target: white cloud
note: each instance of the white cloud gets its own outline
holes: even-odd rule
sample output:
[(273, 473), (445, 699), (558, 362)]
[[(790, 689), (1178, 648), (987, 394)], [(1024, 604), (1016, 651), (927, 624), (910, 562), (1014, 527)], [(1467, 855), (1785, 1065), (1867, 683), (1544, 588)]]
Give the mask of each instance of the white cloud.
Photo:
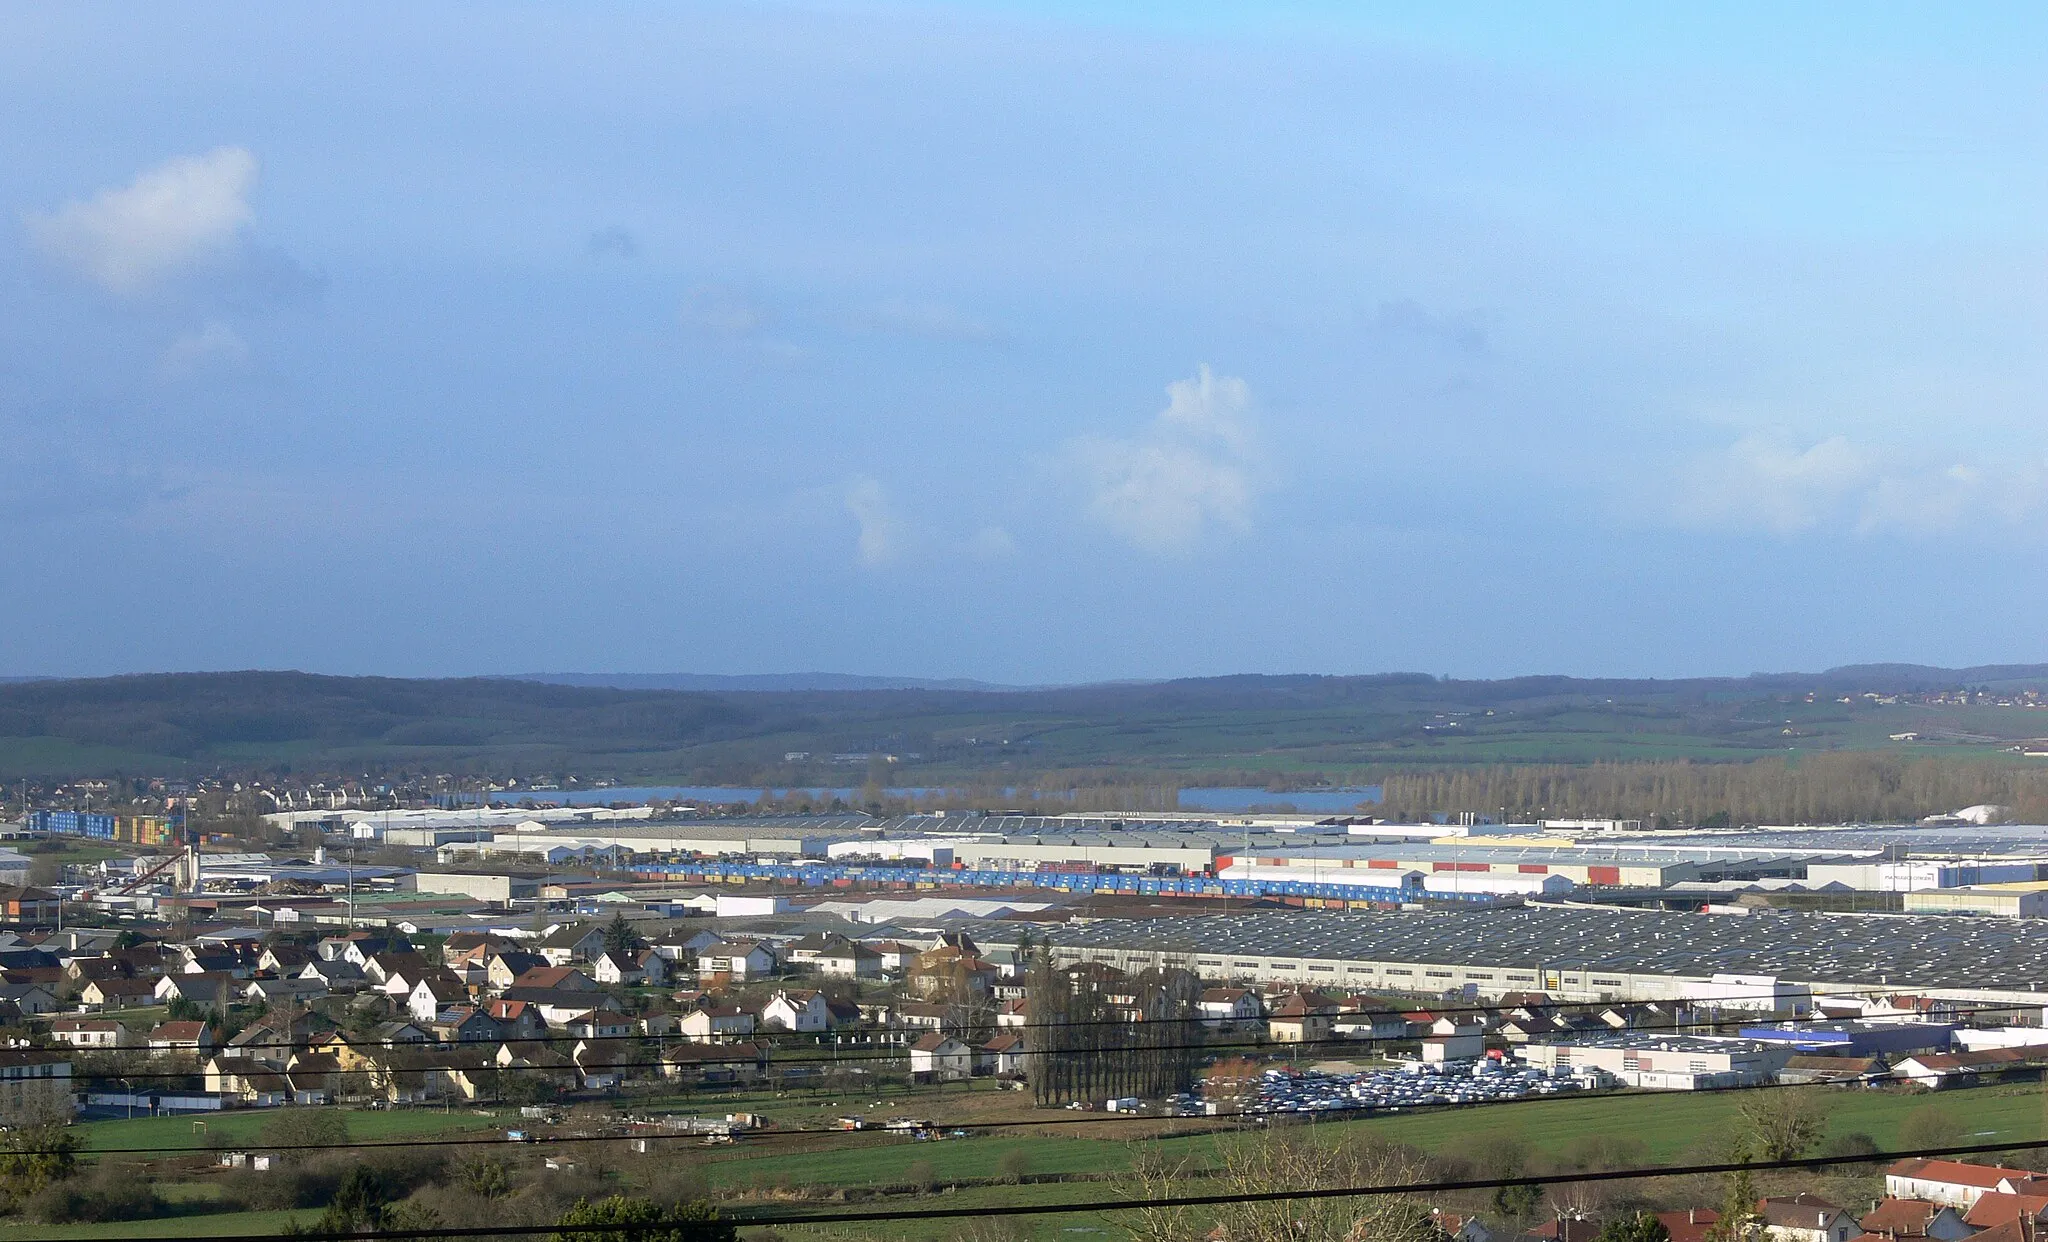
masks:
[(903, 550), (905, 528), (882, 485), (873, 478), (864, 477), (855, 480), (847, 489), (843, 502), (857, 525), (856, 554), (859, 563), (865, 567), (876, 568), (894, 562)]
[(1215, 376), (1205, 363), (1194, 378), (1168, 384), (1169, 405), (1139, 435), (1129, 438), (1086, 437), (1071, 443), (1068, 452), (1090, 489), (1090, 513), (1139, 549), (1162, 554), (1187, 553), (1211, 528), (1248, 529), (1257, 490), (1255, 440), (1250, 417), (1251, 393), (1243, 379)]
[(1877, 469), (1873, 456), (1839, 435), (1801, 449), (1782, 436), (1753, 434), (1736, 441), (1725, 453), (1693, 464), (1678, 497), (1681, 517), (1696, 525), (1759, 528), (1787, 534), (1812, 527), (1840, 514), (1852, 496), (1872, 483)]
[(2044, 497), (2044, 474), (2037, 464), (2003, 462), (1992, 468), (1961, 463), (1928, 465), (1923, 458), (1900, 451), (1880, 451), (1837, 436), (1801, 448), (1781, 435), (1753, 434), (1687, 469), (1676, 493), (1676, 512), (1683, 523), (1699, 527), (1765, 530), (1785, 536), (1822, 527), (1869, 534), (1887, 530), (1926, 533), (2016, 522), (2037, 511)]
[(24, 223), (33, 244), (49, 259), (119, 296), (138, 296), (166, 281), (228, 255), (255, 217), (248, 199), (258, 177), (258, 163), (254, 154), (240, 147), (221, 147), (203, 155), (178, 157), (143, 172), (126, 186), (103, 191), (89, 200), (72, 201), (48, 213), (24, 213)]
[(248, 362), (251, 350), (247, 343), (230, 325), (218, 320), (210, 320), (198, 329), (180, 336), (165, 349), (159, 360), (161, 371), (168, 377), (184, 376), (215, 366), (240, 366)]

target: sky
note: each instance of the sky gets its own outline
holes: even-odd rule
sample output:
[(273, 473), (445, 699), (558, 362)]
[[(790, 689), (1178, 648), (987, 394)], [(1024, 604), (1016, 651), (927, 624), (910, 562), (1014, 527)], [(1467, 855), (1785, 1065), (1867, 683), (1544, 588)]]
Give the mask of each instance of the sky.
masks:
[(1035, 683), (1246, 672), (1701, 675), (1898, 660), (1947, 665), (2048, 660), (2048, 79), (2048, 11), (2035, 6), (1579, 5), (1030, 4), (0, 4), (0, 672), (23, 675), (262, 667), (387, 674), (829, 671)]

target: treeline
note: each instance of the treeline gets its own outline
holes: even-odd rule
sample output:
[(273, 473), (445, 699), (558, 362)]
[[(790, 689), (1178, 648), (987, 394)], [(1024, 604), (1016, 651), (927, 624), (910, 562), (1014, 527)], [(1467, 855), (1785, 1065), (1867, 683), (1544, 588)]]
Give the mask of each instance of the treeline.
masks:
[(1984, 759), (1910, 758), (1852, 751), (1735, 763), (1697, 763), (1684, 760), (1573, 765), (1513, 765), (1397, 772), (1384, 778), (1384, 816), (1399, 819), (1468, 812), (1527, 820), (1538, 818), (1638, 818), (1676, 825), (1825, 823), (1914, 820), (1988, 802), (2010, 808), (2013, 820), (2037, 823), (2048, 817), (2048, 767)]
[(1199, 1059), (1199, 978), (1180, 968), (1150, 969), (1129, 977), (1091, 964), (1059, 968), (1041, 951), (1031, 971), (1026, 1032), (1026, 1072), (1037, 1104), (1045, 1106), (1129, 1096), (1155, 1098), (1191, 1089)]

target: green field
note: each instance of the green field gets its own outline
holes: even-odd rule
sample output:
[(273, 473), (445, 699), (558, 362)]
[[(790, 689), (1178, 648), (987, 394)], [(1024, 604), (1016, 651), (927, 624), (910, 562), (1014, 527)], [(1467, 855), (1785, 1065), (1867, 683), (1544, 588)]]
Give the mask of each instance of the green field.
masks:
[[(128, 1148), (147, 1148), (153, 1151), (174, 1152), (259, 1145), (262, 1128), (276, 1114), (250, 1111), (224, 1113), (206, 1117), (166, 1116), (87, 1122), (75, 1127), (86, 1141), (87, 1151)], [(348, 1110), (340, 1110), (346, 1117), (351, 1140), (365, 1143), (446, 1134), (459, 1134), (503, 1127), (507, 1123), (501, 1115), (479, 1115), (466, 1109), (448, 1113), (426, 1110)]]
[[(876, 1132), (836, 1135), (769, 1131), (729, 1148), (677, 1144), (658, 1157), (628, 1157), (618, 1169), (627, 1190), (645, 1173), (691, 1163), (735, 1215), (802, 1213), (801, 1193), (858, 1188), (896, 1192), (853, 1204), (861, 1208), (1043, 1204), (1115, 1198), (1119, 1188), (1101, 1177), (1125, 1170), (1144, 1145), (1197, 1169), (1219, 1165), (1226, 1145), (1255, 1140), (1255, 1133), (1221, 1129), (1199, 1119), (1119, 1122), (1088, 1115), (1045, 1113), (1042, 1129), (985, 1130), (971, 1137), (923, 1142)], [(1575, 1149), (1592, 1140), (1634, 1140), (1656, 1165), (1713, 1159), (1714, 1140), (1733, 1131), (1745, 1093), (1634, 1093), (1553, 1099), (1394, 1116), (1294, 1124), (1288, 1132), (1313, 1141), (1343, 1144), (1370, 1137), (1451, 1153), (1474, 1139), (1520, 1138), (1531, 1150), (1569, 1164)], [(1939, 1110), (1959, 1125), (1963, 1142), (2028, 1142), (2048, 1137), (2048, 1093), (2031, 1083), (1930, 1095), (1897, 1091), (1813, 1089), (1826, 1106), (1825, 1139), (1865, 1133), (1882, 1149), (1899, 1145), (1901, 1125), (1922, 1110)], [(191, 1203), (192, 1211), (161, 1220), (106, 1227), (0, 1226), (0, 1239), (145, 1236), (225, 1236), (276, 1232), (289, 1213), (205, 1213), (198, 1202), (217, 1193), (205, 1179), (164, 1184), (166, 1197)], [(79, 1128), (93, 1150), (141, 1146), (176, 1153), (208, 1147), (259, 1146), (262, 1114), (233, 1114), (196, 1121), (186, 1117), (86, 1123)], [(367, 1143), (433, 1135), (479, 1136), (508, 1124), (503, 1116), (421, 1111), (350, 1111), (351, 1137)], [(866, 1226), (777, 1226), (788, 1235), (822, 1238), (906, 1237), (931, 1242), (963, 1236), (960, 1223), (939, 1221)], [(732, 1106), (763, 1108), (786, 1127), (813, 1127), (834, 1110), (864, 1107), (847, 1100), (738, 1097), (700, 1111), (719, 1114)], [(1004, 1227), (1019, 1238), (1056, 1239), (1117, 1231), (1113, 1213), (1018, 1218)], [(945, 1099), (927, 1095), (896, 1102), (888, 1111), (947, 1117)], [(942, 1188), (932, 1197), (902, 1191), (927, 1177)], [(1006, 1186), (999, 1179), (1017, 1173), (1060, 1180)]]

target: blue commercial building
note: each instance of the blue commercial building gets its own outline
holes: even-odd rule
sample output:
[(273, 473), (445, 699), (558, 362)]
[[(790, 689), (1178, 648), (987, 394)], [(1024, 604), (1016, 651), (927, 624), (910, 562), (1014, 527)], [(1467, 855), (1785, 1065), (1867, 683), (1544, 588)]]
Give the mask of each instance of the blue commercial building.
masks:
[(1770, 1025), (1741, 1028), (1740, 1035), (1745, 1039), (1793, 1046), (1803, 1054), (1852, 1056), (1895, 1055), (1948, 1050), (1957, 1026), (1943, 1023), (1847, 1021), (1825, 1025)]

